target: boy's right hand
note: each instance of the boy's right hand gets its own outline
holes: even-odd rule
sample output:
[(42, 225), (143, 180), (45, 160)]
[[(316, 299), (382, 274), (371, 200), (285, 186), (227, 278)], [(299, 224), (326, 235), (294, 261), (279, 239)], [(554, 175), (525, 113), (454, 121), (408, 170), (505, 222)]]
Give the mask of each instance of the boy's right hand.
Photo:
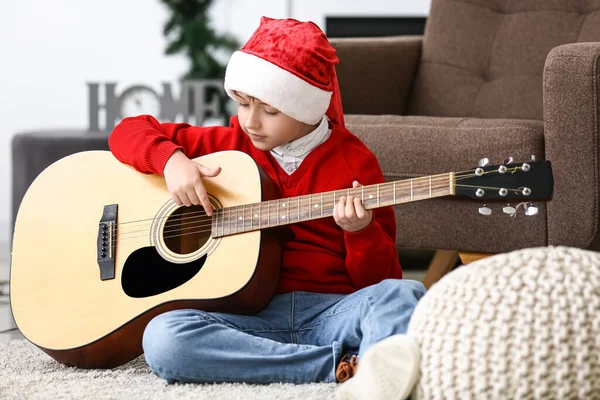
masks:
[(209, 216), (213, 215), (209, 199), (201, 178), (203, 177), (216, 177), (221, 171), (220, 167), (214, 169), (206, 167), (189, 159), (182, 151), (176, 150), (167, 162), (163, 171), (168, 190), (176, 204), (188, 206), (195, 205), (202, 205)]

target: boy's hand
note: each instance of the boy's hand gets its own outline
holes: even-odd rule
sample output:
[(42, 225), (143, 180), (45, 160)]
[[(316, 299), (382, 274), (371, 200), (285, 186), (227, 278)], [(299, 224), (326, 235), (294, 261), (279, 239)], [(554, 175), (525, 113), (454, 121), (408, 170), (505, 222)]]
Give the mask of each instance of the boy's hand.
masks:
[(208, 177), (215, 177), (220, 173), (221, 169), (220, 167), (214, 169), (203, 166), (191, 160), (178, 149), (169, 159), (166, 164), (163, 172), (168, 190), (176, 204), (188, 206), (202, 204), (208, 216), (212, 216), (212, 210), (208, 196), (201, 179), (203, 176)]
[[(363, 229), (369, 225), (372, 219), (372, 211), (367, 211), (364, 207), (360, 198), (349, 196), (342, 196), (334, 207), (333, 212), (333, 217), (338, 226), (348, 232), (356, 232)], [(361, 186), (357, 181), (353, 181), (353, 189)]]

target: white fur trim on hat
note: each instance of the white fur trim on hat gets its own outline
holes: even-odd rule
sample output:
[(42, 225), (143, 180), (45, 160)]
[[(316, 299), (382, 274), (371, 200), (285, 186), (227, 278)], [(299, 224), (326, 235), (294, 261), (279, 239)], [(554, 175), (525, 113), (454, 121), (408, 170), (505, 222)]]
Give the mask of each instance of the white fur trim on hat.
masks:
[(240, 51), (235, 51), (232, 56), (227, 66), (224, 85), (226, 91), (231, 98), (236, 99), (233, 95), (232, 91), (238, 91), (258, 99), (299, 121), (309, 124), (316, 124), (323, 118), (329, 106), (332, 93), (314, 86), (290, 72), (278, 66), (259, 57)]

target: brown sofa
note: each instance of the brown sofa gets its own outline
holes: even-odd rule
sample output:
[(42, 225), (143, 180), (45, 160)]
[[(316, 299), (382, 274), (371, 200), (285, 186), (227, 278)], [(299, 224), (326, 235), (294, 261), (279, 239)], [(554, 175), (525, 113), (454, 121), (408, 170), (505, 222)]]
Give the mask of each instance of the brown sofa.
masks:
[(530, 160), (531, 155), (552, 161), (554, 180), (554, 198), (548, 203), (537, 203), (540, 212), (535, 216), (524, 216), (522, 209), (515, 219), (502, 212), (503, 204), (487, 204), (494, 210), (491, 216), (478, 214), (481, 203), (467, 198), (449, 197), (396, 206), (398, 229), (397, 244), (404, 247), (499, 253), (527, 247), (558, 245), (597, 249), (600, 245), (598, 237), (599, 218), (600, 42), (600, 0), (522, 0), (509, 2), (502, 0), (433, 0), (424, 36), (358, 39), (331, 39), (341, 61), (338, 71), (347, 126), (376, 153), (387, 179), (394, 180), (474, 168), (480, 158), (487, 157), (494, 164), (500, 164), (508, 154), (518, 161)]

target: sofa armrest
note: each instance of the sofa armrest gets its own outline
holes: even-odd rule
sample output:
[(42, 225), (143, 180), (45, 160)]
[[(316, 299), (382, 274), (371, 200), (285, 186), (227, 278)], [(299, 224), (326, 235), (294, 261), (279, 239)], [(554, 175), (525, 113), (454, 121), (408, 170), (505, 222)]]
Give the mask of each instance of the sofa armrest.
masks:
[(545, 65), (543, 89), (545, 150), (546, 158), (552, 162), (555, 185), (553, 199), (547, 205), (548, 237), (548, 245), (563, 245), (584, 248), (593, 247), (598, 235), (599, 215), (599, 148), (600, 142), (599, 133), (600, 42), (564, 44), (551, 50), (547, 57)]
[(422, 36), (398, 36), (396, 37), (370, 38), (331, 38), (330, 42), (336, 50), (340, 63), (336, 68), (339, 82), (344, 112), (346, 114), (370, 114), (374, 115), (389, 114), (401, 115), (405, 113), (413, 81), (416, 75), (421, 52)]

